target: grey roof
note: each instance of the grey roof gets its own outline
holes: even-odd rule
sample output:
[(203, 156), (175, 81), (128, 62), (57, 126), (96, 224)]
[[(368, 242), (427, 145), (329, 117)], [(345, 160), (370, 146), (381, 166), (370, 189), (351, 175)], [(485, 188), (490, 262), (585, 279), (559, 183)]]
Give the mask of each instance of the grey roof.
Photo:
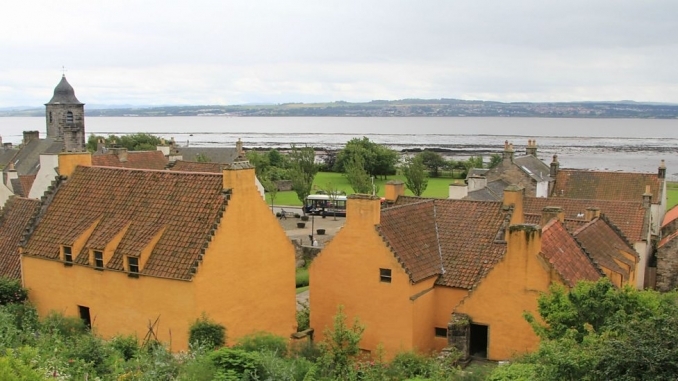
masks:
[(59, 83), (54, 90), (54, 94), (50, 101), (46, 104), (65, 104), (82, 105), (82, 103), (76, 98), (75, 93), (73, 87), (69, 84), (64, 75)]
[(486, 187), (475, 191), (469, 192), (467, 197), (463, 198), (467, 200), (486, 201), (501, 201), (503, 198), (503, 191), (510, 184), (501, 179), (488, 182)]
[(538, 182), (547, 181), (554, 181), (554, 179), (550, 177), (550, 167), (534, 156), (529, 155), (514, 158), (513, 162), (518, 166), (534, 180)]
[[(56, 154), (62, 152), (64, 147), (63, 141), (57, 141), (51, 138), (45, 139), (36, 139), (21, 147), (16, 155), (11, 159), (15, 166), (16, 171), (20, 175), (30, 175), (35, 174), (39, 171), (40, 155), (43, 154)], [(5, 172), (8, 170), (6, 166), (3, 171)]]
[(2, 169), (6, 167), (14, 156), (19, 152), (19, 149), (15, 148), (8, 149), (1, 147), (0, 148), (0, 169)]
[(232, 164), (238, 156), (238, 150), (234, 147), (177, 147), (177, 151), (181, 155), (183, 160), (188, 161), (196, 161), (196, 157), (200, 154), (204, 155), (211, 163)]

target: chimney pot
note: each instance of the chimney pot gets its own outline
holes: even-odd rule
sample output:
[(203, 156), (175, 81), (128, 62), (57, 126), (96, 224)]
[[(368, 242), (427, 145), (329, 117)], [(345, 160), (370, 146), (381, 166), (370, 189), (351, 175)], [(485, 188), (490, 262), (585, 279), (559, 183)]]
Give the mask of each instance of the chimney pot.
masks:
[(665, 160), (662, 159), (660, 163), (660, 165), (658, 169), (658, 178), (661, 179), (665, 179), (666, 175), (666, 169)]
[(587, 207), (585, 211), (584, 217), (586, 221), (591, 221), (596, 218), (600, 217), (600, 209), (596, 207)]
[(644, 194), (643, 195), (643, 206), (644, 208), (648, 208), (651, 206), (652, 200), (652, 194), (650, 190), (650, 185), (646, 185), (646, 189)]
[(552, 162), (550, 164), (550, 177), (555, 179), (559, 170), (559, 163), (557, 157), (554, 153)]

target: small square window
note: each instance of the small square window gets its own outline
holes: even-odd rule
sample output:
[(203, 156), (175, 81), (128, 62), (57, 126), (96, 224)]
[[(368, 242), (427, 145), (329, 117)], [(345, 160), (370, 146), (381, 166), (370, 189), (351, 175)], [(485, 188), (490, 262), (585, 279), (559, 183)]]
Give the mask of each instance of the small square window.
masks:
[(138, 274), (139, 272), (138, 258), (134, 257), (128, 257), (128, 270), (129, 272), (134, 274)]
[(103, 252), (99, 251), (94, 251), (94, 264), (96, 269), (103, 269), (104, 265), (103, 258)]
[(386, 269), (380, 268), (380, 281), (383, 282), (387, 283), (391, 283), (392, 276), (392, 272), (391, 269)]
[(447, 338), (447, 334), (448, 332), (447, 328), (437, 327), (435, 327), (435, 337), (443, 337)]
[(68, 246), (63, 246), (63, 259), (65, 263), (71, 264), (73, 263), (72, 254), (72, 247)]

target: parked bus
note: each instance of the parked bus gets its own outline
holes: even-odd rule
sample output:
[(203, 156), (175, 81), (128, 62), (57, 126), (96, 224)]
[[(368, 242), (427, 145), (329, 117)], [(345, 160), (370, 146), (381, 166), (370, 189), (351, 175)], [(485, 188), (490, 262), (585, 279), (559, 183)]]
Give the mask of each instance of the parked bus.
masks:
[(346, 202), (347, 198), (346, 195), (338, 195), (332, 196), (325, 194), (315, 194), (307, 196), (305, 201), (304, 210), (305, 214), (333, 216), (346, 216)]

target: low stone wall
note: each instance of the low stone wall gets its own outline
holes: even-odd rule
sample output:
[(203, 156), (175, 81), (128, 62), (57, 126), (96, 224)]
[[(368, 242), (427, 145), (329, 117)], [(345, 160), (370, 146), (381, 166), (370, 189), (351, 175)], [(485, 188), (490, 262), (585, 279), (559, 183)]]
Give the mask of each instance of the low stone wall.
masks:
[(304, 245), (298, 240), (291, 240), (295, 247), (295, 253), (296, 267), (299, 268), (304, 266), (308, 262), (309, 262), (318, 255), (322, 248), (321, 247)]
[(276, 186), (279, 192), (280, 191), (291, 191), (292, 189), (292, 181), (290, 180), (277, 180), (279, 181), (275, 181)]

